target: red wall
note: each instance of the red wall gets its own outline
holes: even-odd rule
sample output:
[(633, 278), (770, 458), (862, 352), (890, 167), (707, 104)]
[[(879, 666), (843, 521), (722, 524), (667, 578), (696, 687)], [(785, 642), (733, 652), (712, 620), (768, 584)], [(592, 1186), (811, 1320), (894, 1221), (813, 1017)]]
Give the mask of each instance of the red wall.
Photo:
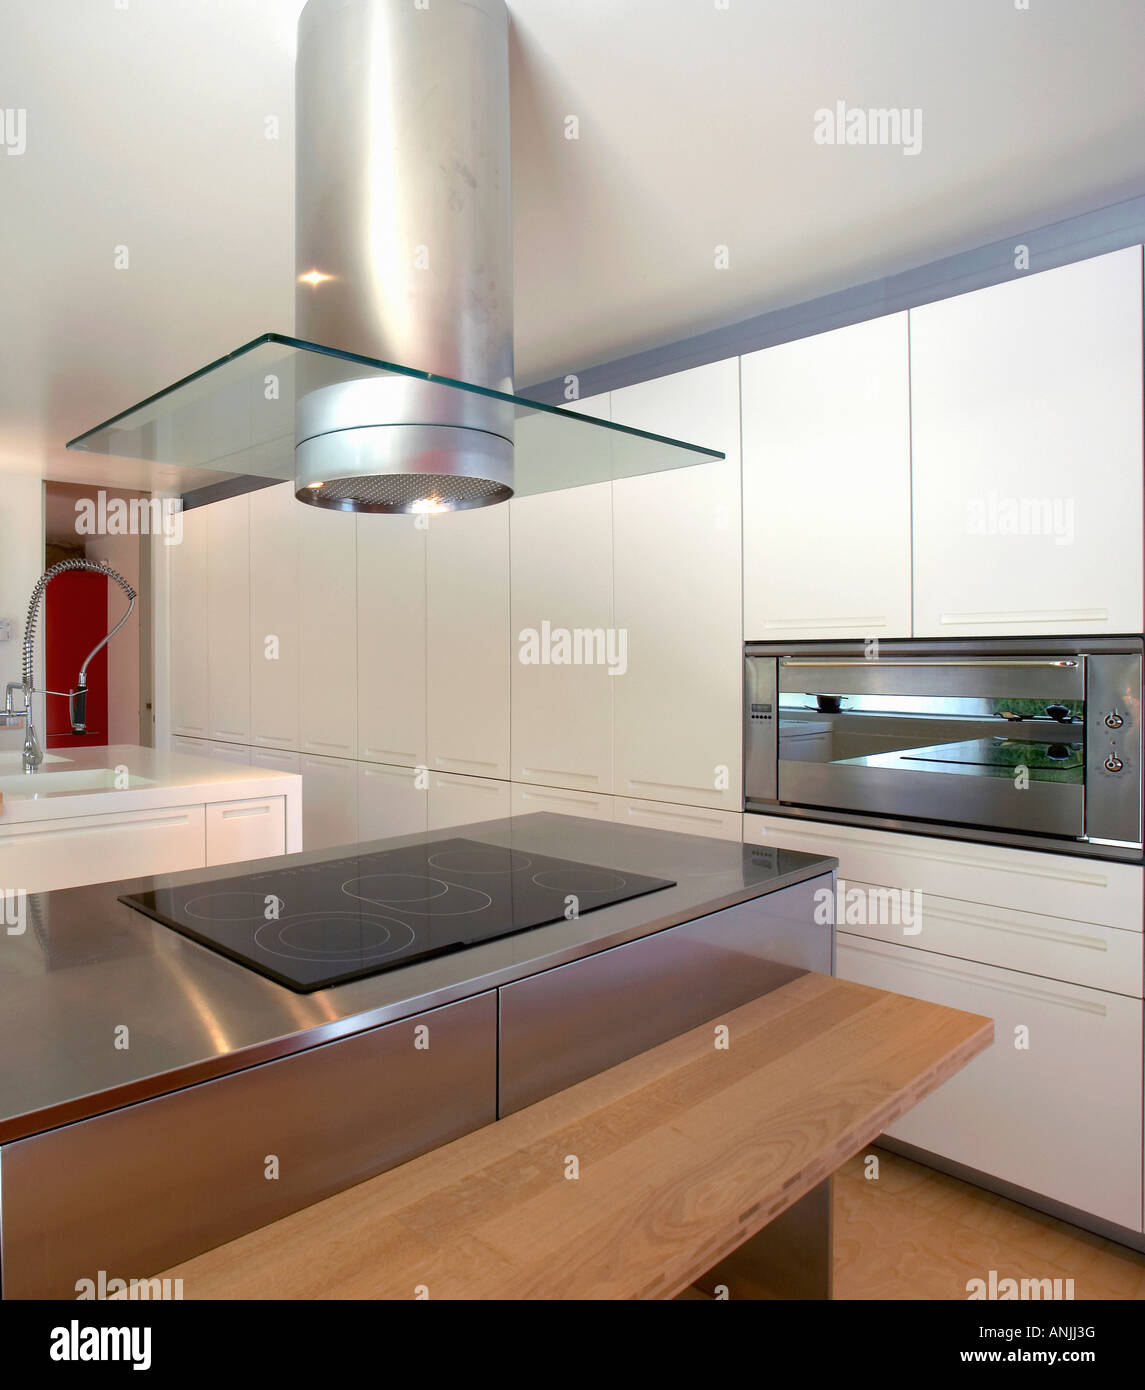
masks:
[[(44, 595), (46, 686), (52, 690), (70, 691), (75, 686), (81, 662), (108, 630), (108, 582), (102, 575), (77, 571), (63, 573), (51, 581)], [(106, 646), (88, 668), (87, 735), (72, 735), (66, 698), (46, 697), (46, 748), (107, 745), (108, 712), (107, 651)]]

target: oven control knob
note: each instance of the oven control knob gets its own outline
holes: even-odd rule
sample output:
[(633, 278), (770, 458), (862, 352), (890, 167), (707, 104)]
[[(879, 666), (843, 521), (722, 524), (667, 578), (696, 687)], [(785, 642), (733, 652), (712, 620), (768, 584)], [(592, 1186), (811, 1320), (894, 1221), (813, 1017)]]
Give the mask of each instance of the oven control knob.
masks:
[(1115, 711), (1106, 714), (1104, 720), (1106, 726), (1112, 729), (1118, 729), (1122, 727), (1124, 723), (1124, 717)]
[(1120, 772), (1124, 766), (1123, 762), (1115, 753), (1111, 753), (1104, 761), (1104, 765), (1107, 771), (1114, 773)]

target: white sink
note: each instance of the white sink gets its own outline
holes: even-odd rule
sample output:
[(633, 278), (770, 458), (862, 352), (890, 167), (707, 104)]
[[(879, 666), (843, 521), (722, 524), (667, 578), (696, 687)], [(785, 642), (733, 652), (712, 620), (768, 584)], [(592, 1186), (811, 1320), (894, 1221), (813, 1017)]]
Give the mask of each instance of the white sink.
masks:
[(119, 774), (112, 768), (76, 770), (56, 770), (42, 766), (39, 772), (0, 777), (0, 789), (10, 796), (33, 798), (106, 790), (125, 790), (156, 785), (153, 780), (129, 773)]

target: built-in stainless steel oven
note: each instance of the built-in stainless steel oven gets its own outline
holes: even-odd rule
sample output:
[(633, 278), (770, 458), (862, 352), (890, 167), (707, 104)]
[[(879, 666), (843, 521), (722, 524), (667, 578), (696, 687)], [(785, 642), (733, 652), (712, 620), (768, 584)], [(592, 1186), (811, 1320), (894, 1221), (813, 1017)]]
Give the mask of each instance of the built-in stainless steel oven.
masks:
[(830, 643), (812, 646), (753, 643), (746, 646), (745, 727), (745, 805), (749, 809), (1140, 860), (1142, 852), (1141, 714), (1143, 643), (1137, 639), (1002, 639), (971, 642), (884, 641), (874, 651), (860, 643)]

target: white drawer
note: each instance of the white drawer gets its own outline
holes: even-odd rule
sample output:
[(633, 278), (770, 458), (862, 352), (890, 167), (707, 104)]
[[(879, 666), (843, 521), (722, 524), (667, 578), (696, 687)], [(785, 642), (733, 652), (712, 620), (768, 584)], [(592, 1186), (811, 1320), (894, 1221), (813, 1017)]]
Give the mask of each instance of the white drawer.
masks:
[(210, 804), (206, 805), (206, 864), (213, 865), (241, 862), (285, 854), (286, 848), (285, 798), (280, 796)]
[[(837, 973), (839, 977), (994, 1018), (995, 1044), (887, 1130), (890, 1136), (1136, 1231), (1142, 1229), (1142, 1005), (1139, 1000), (1050, 981), (841, 933), (837, 939)], [(1015, 1047), (1015, 1029), (1028, 1028), (1029, 1049)]]
[(917, 890), (921, 893), (1142, 932), (1144, 870), (1139, 866), (997, 846), (871, 830), (863, 828), (748, 813), (744, 818), (744, 839), (751, 843), (772, 845), (838, 857), (840, 876), (849, 880)]
[(0, 884), (34, 893), (201, 867), (205, 864), (204, 808), (200, 805), (104, 816), (74, 817), (29, 824), (16, 824), (0, 829)]
[(588, 793), (575, 790), (514, 783), (512, 787), (512, 815), (521, 815), (540, 812), (578, 816), (609, 821), (613, 820), (613, 798), (608, 794)]
[[(919, 918), (904, 925), (901, 915), (880, 910), (887, 889), (840, 879), (837, 927), (842, 931), (895, 944), (1140, 998), (1143, 994), (1143, 934), (1088, 923), (924, 894), (918, 902)], [(878, 922), (862, 921), (862, 916), (892, 918)], [(852, 910), (848, 911), (853, 889), (856, 895)]]
[(616, 797), (614, 801), (614, 818), (616, 822), (728, 840), (741, 840), (743, 816), (737, 813), (686, 805)]

